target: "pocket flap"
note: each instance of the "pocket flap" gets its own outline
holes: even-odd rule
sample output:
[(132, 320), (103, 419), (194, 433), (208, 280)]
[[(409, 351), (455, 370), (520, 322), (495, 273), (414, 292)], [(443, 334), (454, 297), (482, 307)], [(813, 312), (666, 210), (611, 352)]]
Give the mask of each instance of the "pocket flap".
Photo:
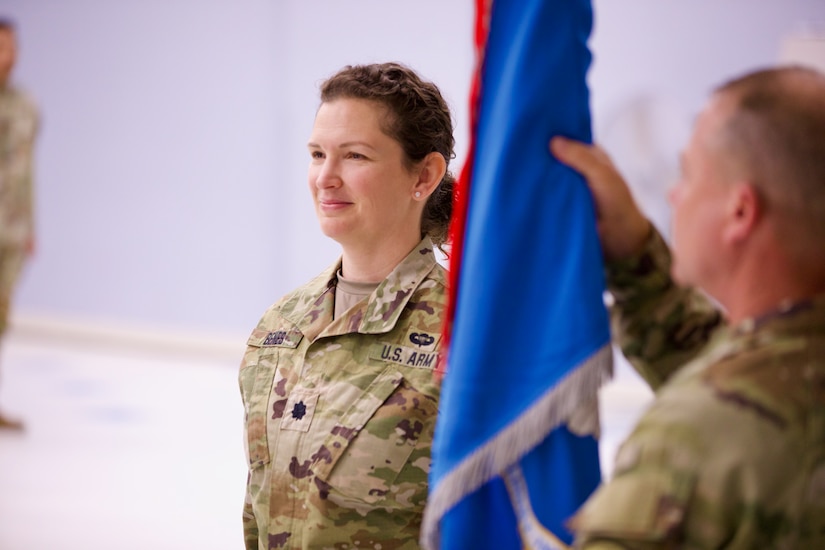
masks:
[(317, 456), (318, 463), (313, 469), (314, 473), (322, 479), (328, 479), (330, 472), (349, 444), (357, 435), (379, 408), (387, 399), (403, 382), (403, 376), (393, 367), (388, 367), (375, 378), (372, 382), (363, 392), (361, 397), (346, 411), (325, 441), (321, 451)]

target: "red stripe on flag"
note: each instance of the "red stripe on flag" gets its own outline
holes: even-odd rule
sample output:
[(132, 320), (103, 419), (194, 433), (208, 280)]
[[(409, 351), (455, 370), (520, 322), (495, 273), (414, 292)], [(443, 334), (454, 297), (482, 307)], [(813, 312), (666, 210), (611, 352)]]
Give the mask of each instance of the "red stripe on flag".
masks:
[[(476, 53), (476, 63), (469, 97), (470, 109), (470, 141), (467, 158), (455, 185), (453, 203), (453, 214), (449, 232), (449, 237), (451, 242), (449, 263), (449, 290), (442, 338), (444, 349), (449, 350), (449, 346), (458, 293), (458, 285), (462, 256), (474, 160), (483, 66), (493, 0), (476, 0), (476, 12), (474, 34)], [(437, 376), (442, 376), (446, 370), (446, 361), (439, 361), (435, 371)]]

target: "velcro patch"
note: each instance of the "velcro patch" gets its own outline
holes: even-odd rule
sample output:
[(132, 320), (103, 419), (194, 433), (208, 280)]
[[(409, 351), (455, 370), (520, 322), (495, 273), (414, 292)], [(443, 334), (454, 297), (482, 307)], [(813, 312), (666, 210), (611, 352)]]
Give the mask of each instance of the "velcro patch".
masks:
[(315, 410), (319, 395), (318, 390), (310, 389), (295, 389), (290, 394), (281, 419), (281, 430), (292, 430), (308, 432)]
[(256, 330), (248, 341), (248, 345), (259, 347), (277, 347), (296, 348), (304, 336), (300, 331), (294, 328), (289, 328), (270, 331), (264, 331)]
[(438, 360), (438, 353), (433, 351), (421, 351), (423, 350), (387, 343), (379, 343), (371, 346), (369, 357), (373, 359), (390, 362), (409, 367), (414, 367), (428, 369), (432, 369), (436, 367)]

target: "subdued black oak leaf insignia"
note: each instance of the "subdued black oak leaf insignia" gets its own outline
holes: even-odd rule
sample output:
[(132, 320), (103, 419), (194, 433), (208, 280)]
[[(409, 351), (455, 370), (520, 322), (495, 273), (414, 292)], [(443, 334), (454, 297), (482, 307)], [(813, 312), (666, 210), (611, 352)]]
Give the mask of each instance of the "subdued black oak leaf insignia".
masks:
[(293, 409), (291, 414), (294, 419), (299, 420), (305, 416), (306, 412), (306, 405), (301, 401), (294, 405)]

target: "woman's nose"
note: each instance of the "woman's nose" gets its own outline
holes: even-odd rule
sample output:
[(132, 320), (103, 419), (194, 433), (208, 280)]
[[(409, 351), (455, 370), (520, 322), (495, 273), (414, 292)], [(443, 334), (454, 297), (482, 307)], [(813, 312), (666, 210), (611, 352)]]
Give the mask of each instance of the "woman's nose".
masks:
[(322, 160), (319, 164), (315, 166), (314, 183), (318, 188), (327, 188), (339, 186), (341, 184), (341, 180), (338, 168), (337, 163), (330, 159), (328, 158)]

